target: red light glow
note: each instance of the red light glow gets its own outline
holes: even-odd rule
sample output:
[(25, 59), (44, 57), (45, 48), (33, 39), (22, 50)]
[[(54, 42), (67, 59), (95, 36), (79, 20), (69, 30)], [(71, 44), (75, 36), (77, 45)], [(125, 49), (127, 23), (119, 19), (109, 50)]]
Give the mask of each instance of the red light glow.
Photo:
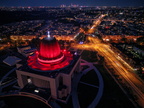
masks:
[(59, 45), (55, 38), (52, 37), (52, 39), (50, 38), (51, 39), (47, 38), (43, 39), (40, 45), (39, 56), (45, 58), (45, 59), (49, 59), (58, 58), (56, 57), (60, 56), (61, 53)]
[(39, 51), (36, 51), (34, 55), (30, 56), (27, 61), (28, 64), (31, 68), (44, 71), (54, 70), (62, 68), (70, 64), (70, 63), (73, 58), (71, 53), (66, 51), (66, 50), (61, 51), (59, 45), (57, 41), (54, 37), (50, 37), (48, 38), (44, 38), (41, 42)]
[(53, 63), (54, 62), (50, 63), (45, 63), (38, 60), (38, 55), (36, 53), (27, 60), (28, 65), (32, 68), (44, 71), (54, 70), (62, 68), (70, 64), (70, 63), (73, 58), (72, 59), (72, 54), (67, 52), (64, 53), (64, 58), (60, 61), (55, 62)]

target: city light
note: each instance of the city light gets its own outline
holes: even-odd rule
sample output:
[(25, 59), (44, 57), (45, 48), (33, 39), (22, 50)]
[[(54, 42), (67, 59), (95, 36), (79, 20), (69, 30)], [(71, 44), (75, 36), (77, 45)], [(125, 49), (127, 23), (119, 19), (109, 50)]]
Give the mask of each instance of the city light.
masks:
[[(97, 81), (100, 78), (98, 74), (96, 76), (95, 72), (102, 74), (105, 84), (104, 90), (105, 92), (98, 107), (127, 107), (133, 108), (131, 105), (137, 108), (144, 106), (144, 61), (143, 63), (144, 55), (143, 47), (144, 45), (144, 18), (142, 17), (144, 7), (140, 7), (100, 6), (82, 6), (74, 4), (69, 5), (65, 3), (59, 7), (55, 6), (54, 7), (44, 6), (24, 6), (14, 7), (1, 6), (0, 9), (1, 16), (0, 29), (0, 58), (1, 62), (0, 69), (1, 76), (0, 87), (0, 95), (15, 95), (14, 93), (21, 95), (27, 92), (29, 96), (33, 98), (35, 95), (38, 100), (40, 100), (44, 97), (45, 104), (51, 104), (55, 103), (61, 107), (65, 107), (69, 108), (73, 104), (73, 108), (78, 108), (89, 107), (87, 108), (95, 107), (98, 102), (97, 96), (101, 97), (98, 92), (95, 98), (96, 91), (101, 91), (101, 95), (103, 92), (100, 88), (102, 80)], [(3, 60), (8, 56), (14, 56), (18, 57), (22, 60), (18, 62), (13, 66), (11, 66)], [(54, 99), (62, 100), (62, 102), (67, 101), (69, 104), (62, 104)], [(13, 60), (8, 60), (10, 64)], [(7, 102), (4, 102), (6, 106), (7, 108)], [(44, 93), (48, 94), (48, 98)], [(110, 97), (108, 101), (106, 97)], [(69, 94), (71, 99), (69, 101)], [(115, 103), (112, 106), (111, 103)]]
[(74, 48), (85, 50), (95, 51), (99, 54), (105, 58), (105, 64), (110, 67), (108, 68), (113, 68), (113, 70), (122, 76), (125, 81), (126, 84), (131, 87), (135, 95), (137, 95), (137, 97), (139, 97), (140, 104), (143, 104), (144, 96), (143, 92), (144, 90), (143, 82), (140, 81), (133, 72), (134, 72), (134, 68), (130, 65), (129, 66), (128, 61), (127, 61), (122, 57), (124, 56), (122, 56), (115, 50), (111, 48), (109, 44), (102, 43), (99, 39), (93, 37), (89, 37), (87, 38), (89, 42), (90, 43), (80, 45), (80, 44), (75, 45)]

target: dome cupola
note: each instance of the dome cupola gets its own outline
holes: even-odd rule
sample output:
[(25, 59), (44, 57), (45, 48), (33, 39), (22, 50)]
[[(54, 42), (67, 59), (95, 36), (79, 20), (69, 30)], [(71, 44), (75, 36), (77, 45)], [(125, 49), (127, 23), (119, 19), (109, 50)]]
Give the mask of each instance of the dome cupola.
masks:
[(55, 37), (50, 36), (50, 32), (48, 30), (48, 34), (47, 37), (46, 37), (41, 40), (39, 50), (36, 51), (33, 55), (29, 56), (28, 60), (27, 61), (29, 67), (36, 70), (41, 71), (49, 71), (63, 68), (68, 65), (69, 65), (72, 59), (73, 59), (73, 55), (69, 52), (65, 50), (61, 50), (58, 42)]
[(48, 32), (48, 36), (42, 39), (41, 44), (40, 42), (40, 46), (38, 60), (42, 62), (49, 63), (57, 62), (63, 59), (64, 56), (60, 49), (60, 48), (59, 44), (55, 38), (56, 37), (51, 37), (49, 31)]

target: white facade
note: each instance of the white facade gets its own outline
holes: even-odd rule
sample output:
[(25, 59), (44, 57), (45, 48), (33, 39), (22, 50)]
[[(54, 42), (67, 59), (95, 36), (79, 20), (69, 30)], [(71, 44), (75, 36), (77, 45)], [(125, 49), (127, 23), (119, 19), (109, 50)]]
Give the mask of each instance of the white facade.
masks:
[(55, 78), (51, 77), (49, 77), (41, 75), (28, 72), (19, 70), (16, 71), (18, 80), (18, 85), (19, 83), (20, 88), (23, 88), (26, 84), (31, 83), (38, 87), (45, 88), (46, 88), (50, 89), (51, 93), (51, 96), (56, 99), (60, 99), (60, 98), (68, 96), (71, 92), (71, 90), (72, 82), (71, 82), (74, 75), (74, 73), (80, 72), (81, 71), (80, 62), (80, 58), (79, 58), (72, 69), (71, 70), (69, 74), (63, 73), (58, 73), (58, 74)]

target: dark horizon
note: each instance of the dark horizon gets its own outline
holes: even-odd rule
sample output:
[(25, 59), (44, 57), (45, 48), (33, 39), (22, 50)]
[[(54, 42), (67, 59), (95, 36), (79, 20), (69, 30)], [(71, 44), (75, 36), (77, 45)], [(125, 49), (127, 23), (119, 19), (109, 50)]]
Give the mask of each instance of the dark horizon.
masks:
[(119, 6), (123, 7), (130, 6), (144, 6), (144, 1), (140, 0), (120, 0), (122, 1), (118, 0), (109, 0), (111, 1), (105, 0), (88, 0), (90, 1), (84, 0), (72, 0), (74, 1), (68, 0), (60, 0), (62, 1), (54, 0), (30, 0), (32, 1), (28, 0), (20, 0), (22, 1), (18, 0), (0, 0), (0, 6), (10, 7), (12, 6), (16, 7), (23, 6), (25, 7), (30, 6), (34, 7), (37, 6), (49, 6), (53, 7), (63, 5), (63, 4), (68, 6), (72, 4), (75, 4), (81, 6)]

